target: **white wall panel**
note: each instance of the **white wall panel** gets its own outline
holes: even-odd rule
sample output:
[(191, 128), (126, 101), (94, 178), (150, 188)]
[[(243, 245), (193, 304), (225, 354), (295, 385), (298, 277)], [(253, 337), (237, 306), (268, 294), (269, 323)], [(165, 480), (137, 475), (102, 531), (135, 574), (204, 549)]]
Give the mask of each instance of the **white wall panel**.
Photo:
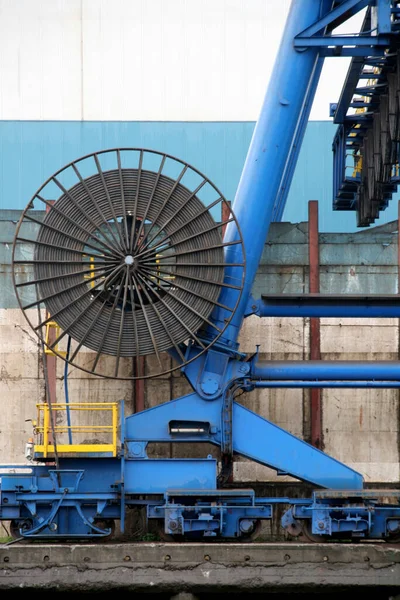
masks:
[(83, 2), (84, 36), (84, 115), (86, 119), (116, 120), (256, 120), (280, 39), (280, 33), (287, 14), (289, 0), (279, 1), (253, 0), (249, 3), (243, 0), (154, 0), (106, 0), (94, 1), (87, 0)]
[[(291, 0), (144, 0), (0, 0), (0, 119), (66, 120), (237, 121), (253, 121), (257, 119), (277, 52)], [(336, 101), (348, 63), (344, 58), (328, 61), (312, 112), (313, 119), (327, 119), (329, 101)]]
[(81, 119), (81, 0), (0, 0), (0, 119), (20, 119)]

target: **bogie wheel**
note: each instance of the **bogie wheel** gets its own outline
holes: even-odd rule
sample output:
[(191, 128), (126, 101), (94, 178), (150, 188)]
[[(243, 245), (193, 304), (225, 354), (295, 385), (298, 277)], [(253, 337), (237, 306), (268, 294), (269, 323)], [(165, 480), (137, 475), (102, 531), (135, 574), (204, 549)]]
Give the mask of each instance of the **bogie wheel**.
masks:
[[(130, 148), (119, 148), (96, 152), (78, 159), (56, 172), (36, 192), (23, 212), (16, 230), (12, 255), (14, 289), (20, 306), (29, 324), (47, 349), (72, 365), (91, 374), (114, 379), (143, 379), (168, 373), (194, 360), (218, 340), (229, 325), (241, 297), (245, 275), (245, 255), (240, 228), (229, 204), (216, 187), (199, 171), (177, 158), (151, 150)], [(150, 374), (144, 371), (142, 357), (155, 355)], [(168, 350), (175, 360), (173, 368), (160, 356)], [(132, 373), (132, 357), (136, 358), (136, 367)], [(189, 353), (194, 344), (197, 352)]]
[(30, 520), (22, 521), (12, 520), (10, 523), (10, 535), (14, 540), (19, 539), (22, 537), (20, 531), (28, 531), (32, 528), (32, 524)]
[(241, 535), (238, 539), (239, 542), (252, 542), (256, 540), (260, 535), (262, 530), (262, 521), (260, 520), (256, 520), (253, 527), (252, 531), (246, 534)]
[(152, 524), (152, 530), (157, 537), (163, 542), (170, 543), (176, 541), (175, 536), (171, 534), (167, 534), (165, 531), (165, 523), (163, 519), (159, 519), (161, 520), (154, 521)]
[(94, 526), (105, 531), (109, 530), (110, 533), (102, 539), (108, 539), (112, 540), (115, 536), (115, 520), (111, 519), (106, 519), (104, 520), (96, 520), (93, 522)]
[(312, 531), (312, 519), (304, 519), (302, 525), (301, 533), (298, 541), (309, 543), (322, 543), (327, 542), (332, 538), (325, 534), (314, 534)]
[(384, 537), (385, 542), (391, 544), (400, 544), (400, 532), (394, 534), (388, 535)]

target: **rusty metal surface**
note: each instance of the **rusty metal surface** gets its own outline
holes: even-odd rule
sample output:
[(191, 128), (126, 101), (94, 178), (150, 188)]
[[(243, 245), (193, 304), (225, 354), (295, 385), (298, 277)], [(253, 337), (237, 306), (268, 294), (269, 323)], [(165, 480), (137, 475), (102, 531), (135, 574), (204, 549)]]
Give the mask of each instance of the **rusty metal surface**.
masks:
[[(308, 230), (309, 278), (309, 293), (318, 294), (320, 290), (319, 225), (318, 214), (318, 201), (309, 201), (308, 206), (309, 210), (308, 215)], [(322, 413), (321, 390), (317, 388), (310, 389), (310, 393), (311, 444), (321, 450), (323, 446), (322, 429)], [(310, 360), (321, 360), (321, 354), (320, 318), (310, 318), (310, 339), (309, 343), (310, 355)]]

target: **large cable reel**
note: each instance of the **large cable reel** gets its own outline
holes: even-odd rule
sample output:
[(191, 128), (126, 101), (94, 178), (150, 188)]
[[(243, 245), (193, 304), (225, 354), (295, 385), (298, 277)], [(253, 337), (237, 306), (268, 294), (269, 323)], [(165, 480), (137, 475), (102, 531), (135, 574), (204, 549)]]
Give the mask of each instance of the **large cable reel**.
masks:
[[(28, 322), (46, 349), (75, 367), (94, 375), (119, 379), (142, 379), (166, 374), (192, 362), (188, 350), (194, 342), (202, 354), (222, 336), (230, 322), (241, 297), (245, 274), (245, 256), (240, 228), (229, 204), (216, 187), (200, 172), (186, 163), (167, 154), (145, 149), (121, 148), (100, 151), (77, 159), (55, 173), (36, 192), (23, 212), (17, 226), (13, 245), (12, 270), (14, 287), (18, 302)], [(132, 359), (155, 354), (155, 367), (150, 375), (140, 370), (131, 372)], [(176, 365), (166, 368), (161, 353), (171, 350)], [(225, 311), (223, 325), (212, 320), (212, 312), (219, 309)], [(229, 288), (230, 301), (225, 305), (219, 301), (221, 291)], [(223, 241), (226, 225), (235, 229), (228, 242)], [(72, 344), (66, 353), (66, 339)], [(201, 335), (206, 327), (209, 334)]]

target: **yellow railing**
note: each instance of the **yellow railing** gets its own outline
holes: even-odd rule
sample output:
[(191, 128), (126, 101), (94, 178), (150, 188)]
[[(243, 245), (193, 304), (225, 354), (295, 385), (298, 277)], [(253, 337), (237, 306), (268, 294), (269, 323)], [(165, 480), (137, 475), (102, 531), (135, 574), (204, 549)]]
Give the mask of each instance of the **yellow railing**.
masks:
[[(115, 457), (117, 452), (118, 408), (118, 403), (57, 403), (51, 404), (51, 409), (48, 404), (37, 404), (38, 418), (34, 425), (35, 435), (40, 438), (40, 443), (34, 444), (34, 452), (39, 454), (45, 458), (55, 452), (73, 454), (80, 453), (106, 453)], [(92, 413), (100, 411), (111, 414), (111, 424), (105, 425), (78, 425), (65, 423), (59, 424), (59, 413), (65, 412), (65, 420), (69, 415), (71, 422), (77, 414), (85, 411)], [(108, 434), (111, 438), (111, 443), (58, 443), (57, 438), (66, 434), (73, 439), (74, 435), (87, 434), (97, 434), (101, 435)], [(54, 425), (54, 429), (51, 425), (51, 415)], [(54, 431), (55, 443), (52, 438)]]
[[(95, 276), (94, 270), (95, 268), (94, 258), (92, 255), (89, 259), (89, 267), (90, 273), (83, 276), (84, 279), (86, 279), (90, 280), (90, 287), (93, 288), (95, 284), (95, 280), (94, 282)], [(85, 256), (87, 255), (82, 255)]]
[(45, 346), (44, 350), (45, 354), (53, 356), (66, 356), (66, 351), (61, 351), (58, 346), (58, 343), (54, 345), (53, 349), (50, 348), (51, 344), (59, 337), (61, 330), (58, 324), (54, 321), (49, 321), (46, 323), (45, 336)]

